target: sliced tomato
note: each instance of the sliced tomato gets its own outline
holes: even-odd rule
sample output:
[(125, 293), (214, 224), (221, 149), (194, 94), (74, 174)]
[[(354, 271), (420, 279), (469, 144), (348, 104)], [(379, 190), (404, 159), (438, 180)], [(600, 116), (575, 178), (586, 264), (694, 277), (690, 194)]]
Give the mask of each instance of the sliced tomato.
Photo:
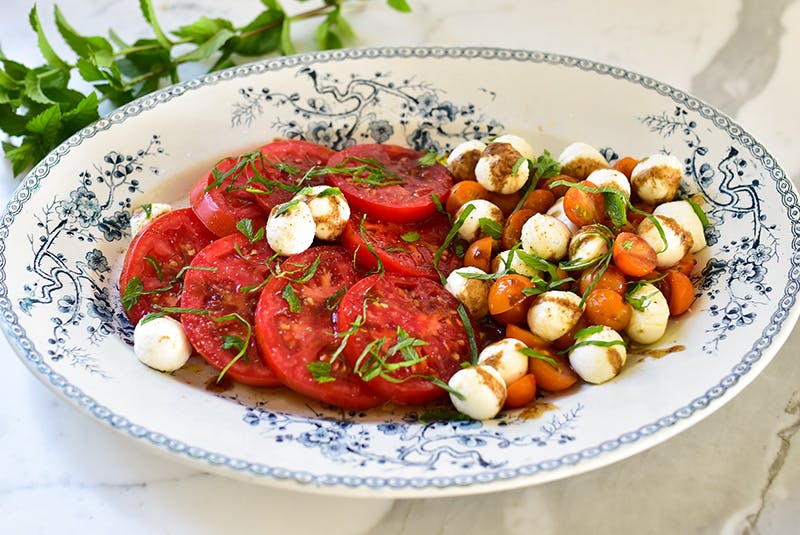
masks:
[(255, 199), (267, 213), (276, 205), (289, 201), (294, 194), (294, 190), (301, 187), (321, 185), (325, 184), (325, 175), (321, 174), (305, 176), (307, 172), (315, 167), (323, 167), (335, 153), (332, 149), (310, 142), (302, 140), (280, 140), (272, 142), (261, 147), (260, 151), (264, 159), (258, 167), (259, 173), (251, 175), (250, 186), (264, 192), (255, 194)]
[(248, 156), (244, 155), (237, 158), (227, 158), (216, 164), (213, 170), (195, 182), (189, 193), (190, 204), (195, 213), (211, 231), (219, 237), (237, 233), (236, 224), (242, 219), (251, 219), (255, 228), (263, 227), (266, 222), (268, 213), (256, 202), (256, 197), (246, 189), (253, 174), (253, 164)]
[(176, 278), (184, 268), (189, 265), (196, 254), (216, 238), (188, 207), (171, 211), (156, 218), (152, 221), (134, 237), (126, 253), (119, 283), (122, 300), (128, 318), (135, 326), (146, 314), (157, 311), (157, 307), (173, 307), (179, 304), (182, 282)]
[[(359, 276), (353, 267), (349, 252), (338, 246), (320, 246), (287, 258), (281, 265), (282, 277), (274, 277), (264, 288), (257, 306), (255, 324), (257, 341), (267, 361), (283, 383), (290, 388), (312, 398), (344, 408), (361, 409), (377, 406), (384, 398), (374, 393), (353, 371), (344, 355), (333, 356), (343, 341), (343, 331), (337, 329), (335, 318), (338, 302), (347, 288), (355, 284)], [(297, 282), (303, 280), (310, 270), (314, 273), (307, 282)], [(316, 365), (323, 368), (317, 370), (317, 378), (311, 373)]]
[(387, 221), (398, 222), (411, 222), (421, 220), (433, 214), (437, 209), (433, 195), (446, 202), (446, 197), (453, 183), (453, 177), (442, 164), (422, 165), (419, 161), (424, 153), (407, 148), (391, 145), (365, 144), (349, 147), (335, 154), (328, 162), (329, 166), (357, 170), (346, 173), (333, 173), (326, 176), (330, 185), (340, 188), (354, 210), (365, 212), (370, 216)]
[[(387, 271), (439, 280), (434, 264), (434, 257), (444, 241), (450, 229), (448, 218), (441, 214), (436, 214), (419, 222), (402, 224), (376, 220), (368, 217), (362, 221), (363, 214), (352, 213), (341, 238), (342, 245), (355, 256), (357, 264), (368, 271), (378, 268), (378, 258)], [(461, 266), (461, 261), (455, 253), (453, 246), (444, 249), (438, 260), (438, 268), (444, 276)]]
[[(208, 363), (220, 370), (225, 370), (225, 376), (240, 382), (256, 386), (276, 386), (281, 384), (274, 372), (267, 365), (257, 344), (253, 327), (255, 311), (263, 283), (270, 275), (269, 263), (273, 261), (274, 253), (264, 239), (251, 243), (242, 234), (238, 233), (218, 239), (199, 252), (192, 262), (192, 268), (186, 272), (181, 300), (181, 307), (195, 311), (181, 314), (181, 321), (192, 345)], [(246, 353), (237, 359), (240, 349), (246, 344)]]
[(402, 366), (395, 370), (384, 372), (388, 379), (379, 375), (365, 383), (378, 394), (394, 402), (404, 404), (419, 404), (436, 400), (447, 392), (433, 381), (448, 382), (451, 376), (462, 367), (460, 363), (470, 361), (469, 336), (457, 313), (458, 301), (438, 283), (425, 278), (386, 273), (365, 277), (347, 291), (339, 307), (337, 322), (339, 333), (358, 325), (346, 344), (344, 352), (352, 368), (363, 377), (373, 372), (378, 359), (382, 359), (390, 366), (409, 360), (398, 352), (386, 354), (398, 341), (414, 339), (425, 344), (414, 347), (420, 360), (410, 366)]

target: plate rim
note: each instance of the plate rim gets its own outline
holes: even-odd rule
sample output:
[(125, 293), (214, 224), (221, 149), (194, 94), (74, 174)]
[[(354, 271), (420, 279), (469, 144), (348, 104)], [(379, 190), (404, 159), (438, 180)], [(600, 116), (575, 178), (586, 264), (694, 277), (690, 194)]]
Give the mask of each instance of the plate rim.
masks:
[[(70, 137), (52, 151), (25, 176), (10, 198), (0, 221), (0, 325), (12, 349), (37, 378), (81, 412), (167, 457), (233, 477), (261, 483), (329, 494), (346, 492), (350, 495), (374, 496), (376, 492), (398, 497), (413, 497), (474, 494), (533, 485), (573, 476), (620, 461), (667, 440), (704, 419), (727, 403), (756, 378), (777, 354), (789, 335), (800, 314), (796, 299), (800, 276), (800, 255), (790, 255), (788, 278), (782, 294), (776, 298), (777, 308), (770, 310), (769, 322), (731, 371), (694, 400), (649, 424), (592, 447), (529, 465), (497, 469), (473, 476), (453, 476), (421, 478), (341, 476), (271, 467), (199, 448), (149, 430), (106, 408), (55, 371), (33, 347), (33, 343), (19, 323), (19, 317), (8, 297), (6, 265), (6, 240), (15, 220), (27, 201), (66, 154), (97, 134), (155, 107), (195, 90), (222, 82), (308, 64), (383, 58), (445, 59), (456, 58), (529, 62), (580, 69), (638, 84), (698, 113), (746, 147), (768, 172), (789, 215), (790, 233), (798, 240), (798, 229), (797, 188), (772, 155), (749, 133), (723, 112), (687, 92), (639, 73), (592, 60), (543, 51), (489, 47), (453, 47), (418, 46), (414, 47), (369, 47), (305, 53), (261, 60), (205, 75), (157, 90), (117, 109)], [(794, 195), (794, 204), (786, 203), (789, 195)]]

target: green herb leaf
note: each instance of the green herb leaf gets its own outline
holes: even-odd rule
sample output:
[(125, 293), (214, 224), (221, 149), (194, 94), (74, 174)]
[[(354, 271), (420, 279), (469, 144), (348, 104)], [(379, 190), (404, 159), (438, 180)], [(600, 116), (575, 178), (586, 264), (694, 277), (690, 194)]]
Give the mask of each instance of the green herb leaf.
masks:
[(42, 54), (49, 65), (61, 71), (68, 71), (70, 67), (66, 62), (59, 57), (53, 49), (42, 28), (39, 18), (36, 5), (35, 4), (29, 13), (29, 23), (38, 36), (38, 46)]
[(536, 350), (532, 348), (527, 347), (517, 350), (524, 355), (530, 358), (535, 358), (546, 362), (558, 370), (560, 367), (557, 361), (551, 357), (546, 354)]
[(320, 361), (306, 363), (307, 370), (311, 373), (313, 379), (318, 383), (326, 383), (335, 381), (335, 378), (331, 376), (332, 366), (330, 362)]
[(409, 231), (399, 236), (403, 241), (409, 243), (414, 243), (418, 241), (422, 237), (419, 233), (415, 231)]
[(256, 232), (254, 229), (252, 220), (248, 218), (243, 218), (237, 222), (236, 227), (239, 232), (247, 238), (251, 244), (264, 238), (265, 234), (265, 227), (260, 227)]
[(503, 231), (503, 227), (499, 223), (489, 218), (483, 217), (479, 219), (481, 231), (484, 235), (492, 238), (498, 240), (502, 238)]
[(606, 210), (611, 220), (612, 226), (616, 229), (618, 229), (627, 223), (627, 200), (623, 192), (617, 194), (608, 192), (603, 194)]
[(474, 366), (478, 363), (478, 355), (479, 357), (478, 348), (477, 337), (471, 321), (466, 309), (463, 303), (459, 303), (457, 310), (459, 317), (461, 320), (467, 334), (470, 350), (470, 360)]
[(438, 163), (439, 159), (439, 155), (434, 152), (428, 152), (421, 157), (417, 161), (421, 166), (426, 167), (430, 167)]
[(299, 313), (301, 309), (302, 304), (297, 296), (291, 283), (287, 283), (286, 287), (284, 289), (281, 294), (282, 297), (287, 303), (291, 312), (294, 313)]
[(240, 351), (246, 348), (245, 341), (241, 337), (233, 335), (225, 335), (221, 338), (223, 338), (222, 349), (235, 349), (236, 351)]
[(387, 0), (387, 4), (392, 8), (398, 11), (403, 12), (411, 12), (411, 8), (405, 0)]
[(710, 223), (707, 216), (700, 205), (688, 198), (684, 200), (690, 205), (697, 216), (701, 223), (704, 228), (710, 226)]
[(157, 40), (163, 48), (167, 49), (171, 48), (172, 43), (162, 29), (157, 19), (154, 7), (151, 0), (140, 0), (140, 8), (145, 20), (149, 23), (155, 34)]

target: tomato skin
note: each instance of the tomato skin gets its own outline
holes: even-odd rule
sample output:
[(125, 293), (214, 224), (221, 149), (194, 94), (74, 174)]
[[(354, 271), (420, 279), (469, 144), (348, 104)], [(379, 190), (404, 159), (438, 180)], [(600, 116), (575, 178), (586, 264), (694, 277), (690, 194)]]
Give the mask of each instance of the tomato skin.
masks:
[(488, 190), (476, 181), (463, 181), (455, 183), (450, 189), (445, 206), (446, 211), (452, 216), (465, 204), (470, 201), (480, 199), (487, 200), (489, 196)]
[(512, 214), (522, 198), (522, 192), (518, 191), (513, 193), (505, 194), (494, 192), (488, 192), (487, 200), (499, 207), (505, 218)]
[[(253, 221), (254, 228), (258, 228), (266, 223), (268, 215), (258, 203), (254, 194), (244, 191), (251, 173), (249, 169), (244, 169), (233, 173), (217, 186), (211, 186), (215, 179), (213, 170), (201, 178), (192, 186), (189, 195), (189, 201), (195, 213), (214, 234), (220, 237), (237, 232), (236, 225), (239, 220), (247, 218)], [(215, 172), (225, 173), (233, 169), (237, 162), (236, 158), (226, 158), (215, 165)]]
[(536, 378), (537, 387), (548, 392), (557, 392), (565, 390), (574, 385), (578, 380), (578, 376), (572, 369), (567, 358), (557, 353), (550, 349), (542, 348), (533, 348), (542, 353), (557, 363), (557, 367), (542, 359), (533, 357), (529, 358), (529, 370)]
[(630, 156), (621, 158), (614, 164), (613, 168), (619, 171), (625, 175), (630, 180), (632, 173), (633, 170), (640, 161)]
[(526, 323), (527, 313), (535, 296), (528, 296), (523, 293), (523, 289), (534, 287), (533, 283), (525, 276), (514, 274), (500, 276), (492, 285), (489, 292), (489, 307), (490, 313), (495, 320), (502, 325)]
[[(370, 217), (363, 219), (363, 236), (361, 227), (363, 215), (354, 211), (345, 227), (341, 240), (342, 245), (354, 256), (357, 264), (365, 270), (377, 270), (378, 261), (367, 245), (364, 235), (387, 271), (439, 280), (439, 275), (434, 268), (434, 256), (451, 228), (445, 215), (435, 214), (420, 222), (402, 224), (377, 220)], [(461, 265), (461, 259), (456, 255), (453, 246), (445, 249), (438, 262), (439, 270), (446, 276)], [(407, 241), (402, 238), (409, 233), (414, 233), (415, 241)]]
[(604, 325), (621, 332), (629, 323), (632, 313), (632, 308), (630, 304), (626, 302), (623, 295), (613, 290), (612, 289), (593, 289), (588, 295), (586, 299), (586, 308), (584, 314), (589, 325)]
[(430, 166), (423, 166), (418, 161), (425, 153), (394, 145), (364, 144), (349, 147), (333, 155), (328, 162), (329, 166), (359, 167), (365, 164), (349, 159), (356, 158), (367, 159), (378, 162), (401, 180), (402, 184), (390, 184), (382, 186), (373, 186), (357, 182), (347, 174), (327, 174), (327, 182), (331, 185), (340, 188), (353, 210), (364, 212), (373, 217), (389, 222), (412, 222), (419, 221), (435, 213), (437, 208), (432, 196), (436, 195), (442, 202), (446, 202), (448, 193), (453, 183), (453, 177), (445, 167), (437, 163)]
[(655, 283), (662, 292), (667, 300), (670, 311), (670, 315), (675, 316), (682, 314), (689, 310), (695, 299), (693, 284), (687, 275), (680, 271), (674, 270), (669, 270), (663, 278)]
[(535, 213), (544, 213), (555, 203), (555, 196), (552, 191), (545, 189), (539, 189), (537, 188), (530, 192), (521, 207), (521, 209), (527, 209), (531, 210)]
[(641, 237), (635, 234), (628, 232), (620, 232), (615, 239), (612, 251), (612, 258), (614, 263), (620, 271), (626, 275), (633, 277), (642, 277), (654, 271), (657, 266), (657, 260), (656, 253), (652, 247)]
[[(602, 274), (594, 285), (592, 289), (608, 289), (624, 295), (627, 289), (627, 280), (624, 274), (615, 265), (610, 264)], [(595, 269), (586, 269), (583, 273), (579, 281), (579, 289), (581, 295), (585, 295), (594, 279), (598, 278)]]
[(465, 267), (475, 267), (480, 269), (487, 273), (491, 270), (492, 255), (496, 248), (496, 241), (490, 237), (485, 237), (477, 240), (471, 244), (467, 249), (464, 256), (463, 263)]
[(522, 227), (536, 212), (529, 209), (521, 209), (518, 211), (513, 213), (505, 222), (501, 239), (502, 247), (507, 250), (512, 248), (520, 242)]
[(537, 184), (537, 189), (542, 189), (550, 191), (554, 196), (554, 200), (564, 196), (568, 190), (573, 189), (566, 185), (551, 186), (554, 182), (561, 181), (573, 183), (577, 183), (579, 180), (568, 175), (561, 174), (541, 181)]
[[(119, 282), (120, 291), (123, 296), (130, 282), (135, 276), (141, 280), (144, 290), (148, 291), (165, 287), (184, 267), (189, 265), (196, 254), (216, 238), (197, 217), (189, 207), (171, 211), (156, 218), (152, 221), (133, 238), (126, 253)], [(158, 311), (158, 307), (175, 307), (179, 304), (181, 288), (180, 283), (168, 291), (149, 295), (142, 295), (133, 307), (125, 311), (129, 320), (135, 326), (146, 314)], [(152, 259), (159, 267), (159, 273), (148, 259)]]
[[(419, 354), (426, 357), (424, 361), (409, 368), (401, 368), (390, 374), (399, 384), (377, 377), (364, 383), (373, 391), (398, 404), (422, 404), (442, 398), (447, 392), (429, 380), (411, 375), (430, 376), (447, 383), (452, 375), (461, 368), (461, 363), (471, 360), (467, 332), (457, 313), (458, 301), (438, 283), (424, 278), (386, 273), (368, 276), (351, 287), (345, 295), (339, 306), (337, 326), (339, 332), (345, 332), (361, 314), (365, 317), (363, 324), (349, 339), (344, 352), (351, 366), (356, 366), (363, 351), (372, 341), (385, 338), (381, 355), (391, 363), (403, 360), (399, 355), (387, 356), (383, 353), (397, 342), (397, 327), (404, 329), (410, 337), (428, 342), (417, 348)], [(476, 326), (472, 324), (473, 332), (478, 332)]]
[[(180, 304), (183, 308), (209, 311), (214, 318), (236, 313), (252, 326), (260, 291), (241, 292), (244, 287), (260, 285), (270, 274), (268, 263), (275, 253), (263, 239), (251, 244), (242, 234), (236, 233), (216, 240), (199, 252), (192, 262), (192, 266), (214, 268), (210, 270), (187, 270)], [(193, 346), (207, 362), (219, 370), (223, 370), (237, 355), (239, 349), (223, 348), (226, 336), (233, 336), (245, 341), (247, 334), (246, 327), (237, 321), (216, 322), (206, 316), (184, 312), (180, 317), (186, 333)], [(251, 332), (247, 355), (239, 359), (225, 371), (225, 375), (239, 382), (256, 386), (277, 386), (281, 384), (276, 375), (265, 361), (255, 339), (255, 335)]]
[[(376, 406), (384, 400), (366, 387), (364, 382), (354, 374), (346, 359), (341, 355), (331, 364), (331, 375), (335, 380), (328, 382), (317, 382), (308, 369), (308, 364), (324, 361), (329, 362), (341, 342), (342, 335), (351, 325), (337, 327), (334, 303), (329, 302), (337, 293), (353, 286), (359, 276), (353, 268), (349, 253), (339, 246), (319, 246), (286, 258), (281, 265), (283, 272), (304, 272), (319, 257), (320, 263), (313, 277), (307, 283), (293, 283), (287, 278), (273, 277), (261, 293), (255, 313), (255, 330), (257, 342), (267, 362), (281, 381), (293, 390), (323, 402), (350, 409), (364, 409)], [(301, 304), (299, 312), (292, 312), (283, 294), (288, 284), (292, 284), (293, 291)]]
[(533, 374), (529, 373), (507, 386), (507, 395), (505, 403), (505, 407), (510, 409), (524, 407), (536, 398), (536, 380)]
[[(603, 195), (599, 193), (593, 193), (582, 190), (576, 187), (570, 187), (564, 195), (564, 211), (566, 216), (575, 224), (579, 226), (583, 226), (601, 222), (603, 221), (605, 210), (605, 205)], [(590, 187), (597, 187), (589, 181), (585, 180), (578, 184)]]

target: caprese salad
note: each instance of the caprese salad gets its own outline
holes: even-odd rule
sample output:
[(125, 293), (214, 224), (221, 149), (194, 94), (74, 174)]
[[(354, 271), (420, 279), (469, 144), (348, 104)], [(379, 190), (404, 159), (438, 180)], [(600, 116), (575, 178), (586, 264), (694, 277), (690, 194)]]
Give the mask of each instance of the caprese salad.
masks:
[(385, 403), (424, 404), (448, 397), (459, 412), (474, 419), (494, 418), (502, 409), (532, 404), (539, 392), (565, 391), (577, 382), (602, 383), (615, 378), (625, 366), (629, 344), (651, 344), (663, 337), (669, 318), (688, 311), (696, 294), (689, 276), (696, 264), (693, 254), (705, 246), (703, 209), (689, 199), (677, 199), (683, 168), (674, 156), (657, 154), (638, 160), (626, 156), (611, 165), (597, 149), (581, 142), (570, 145), (556, 158), (537, 152), (521, 137), (506, 134), (488, 142), (467, 140), (446, 156), (382, 144), (355, 145), (339, 151), (301, 140), (277, 140), (250, 153), (222, 160), (189, 190), (189, 209), (155, 203), (142, 206), (131, 217), (132, 242), (126, 254), (119, 282), (121, 302), (134, 329), (134, 352), (142, 362), (160, 371), (176, 371), (195, 353), (230, 379), (259, 387), (285, 386), (322, 402), (349, 409), (365, 409)]

